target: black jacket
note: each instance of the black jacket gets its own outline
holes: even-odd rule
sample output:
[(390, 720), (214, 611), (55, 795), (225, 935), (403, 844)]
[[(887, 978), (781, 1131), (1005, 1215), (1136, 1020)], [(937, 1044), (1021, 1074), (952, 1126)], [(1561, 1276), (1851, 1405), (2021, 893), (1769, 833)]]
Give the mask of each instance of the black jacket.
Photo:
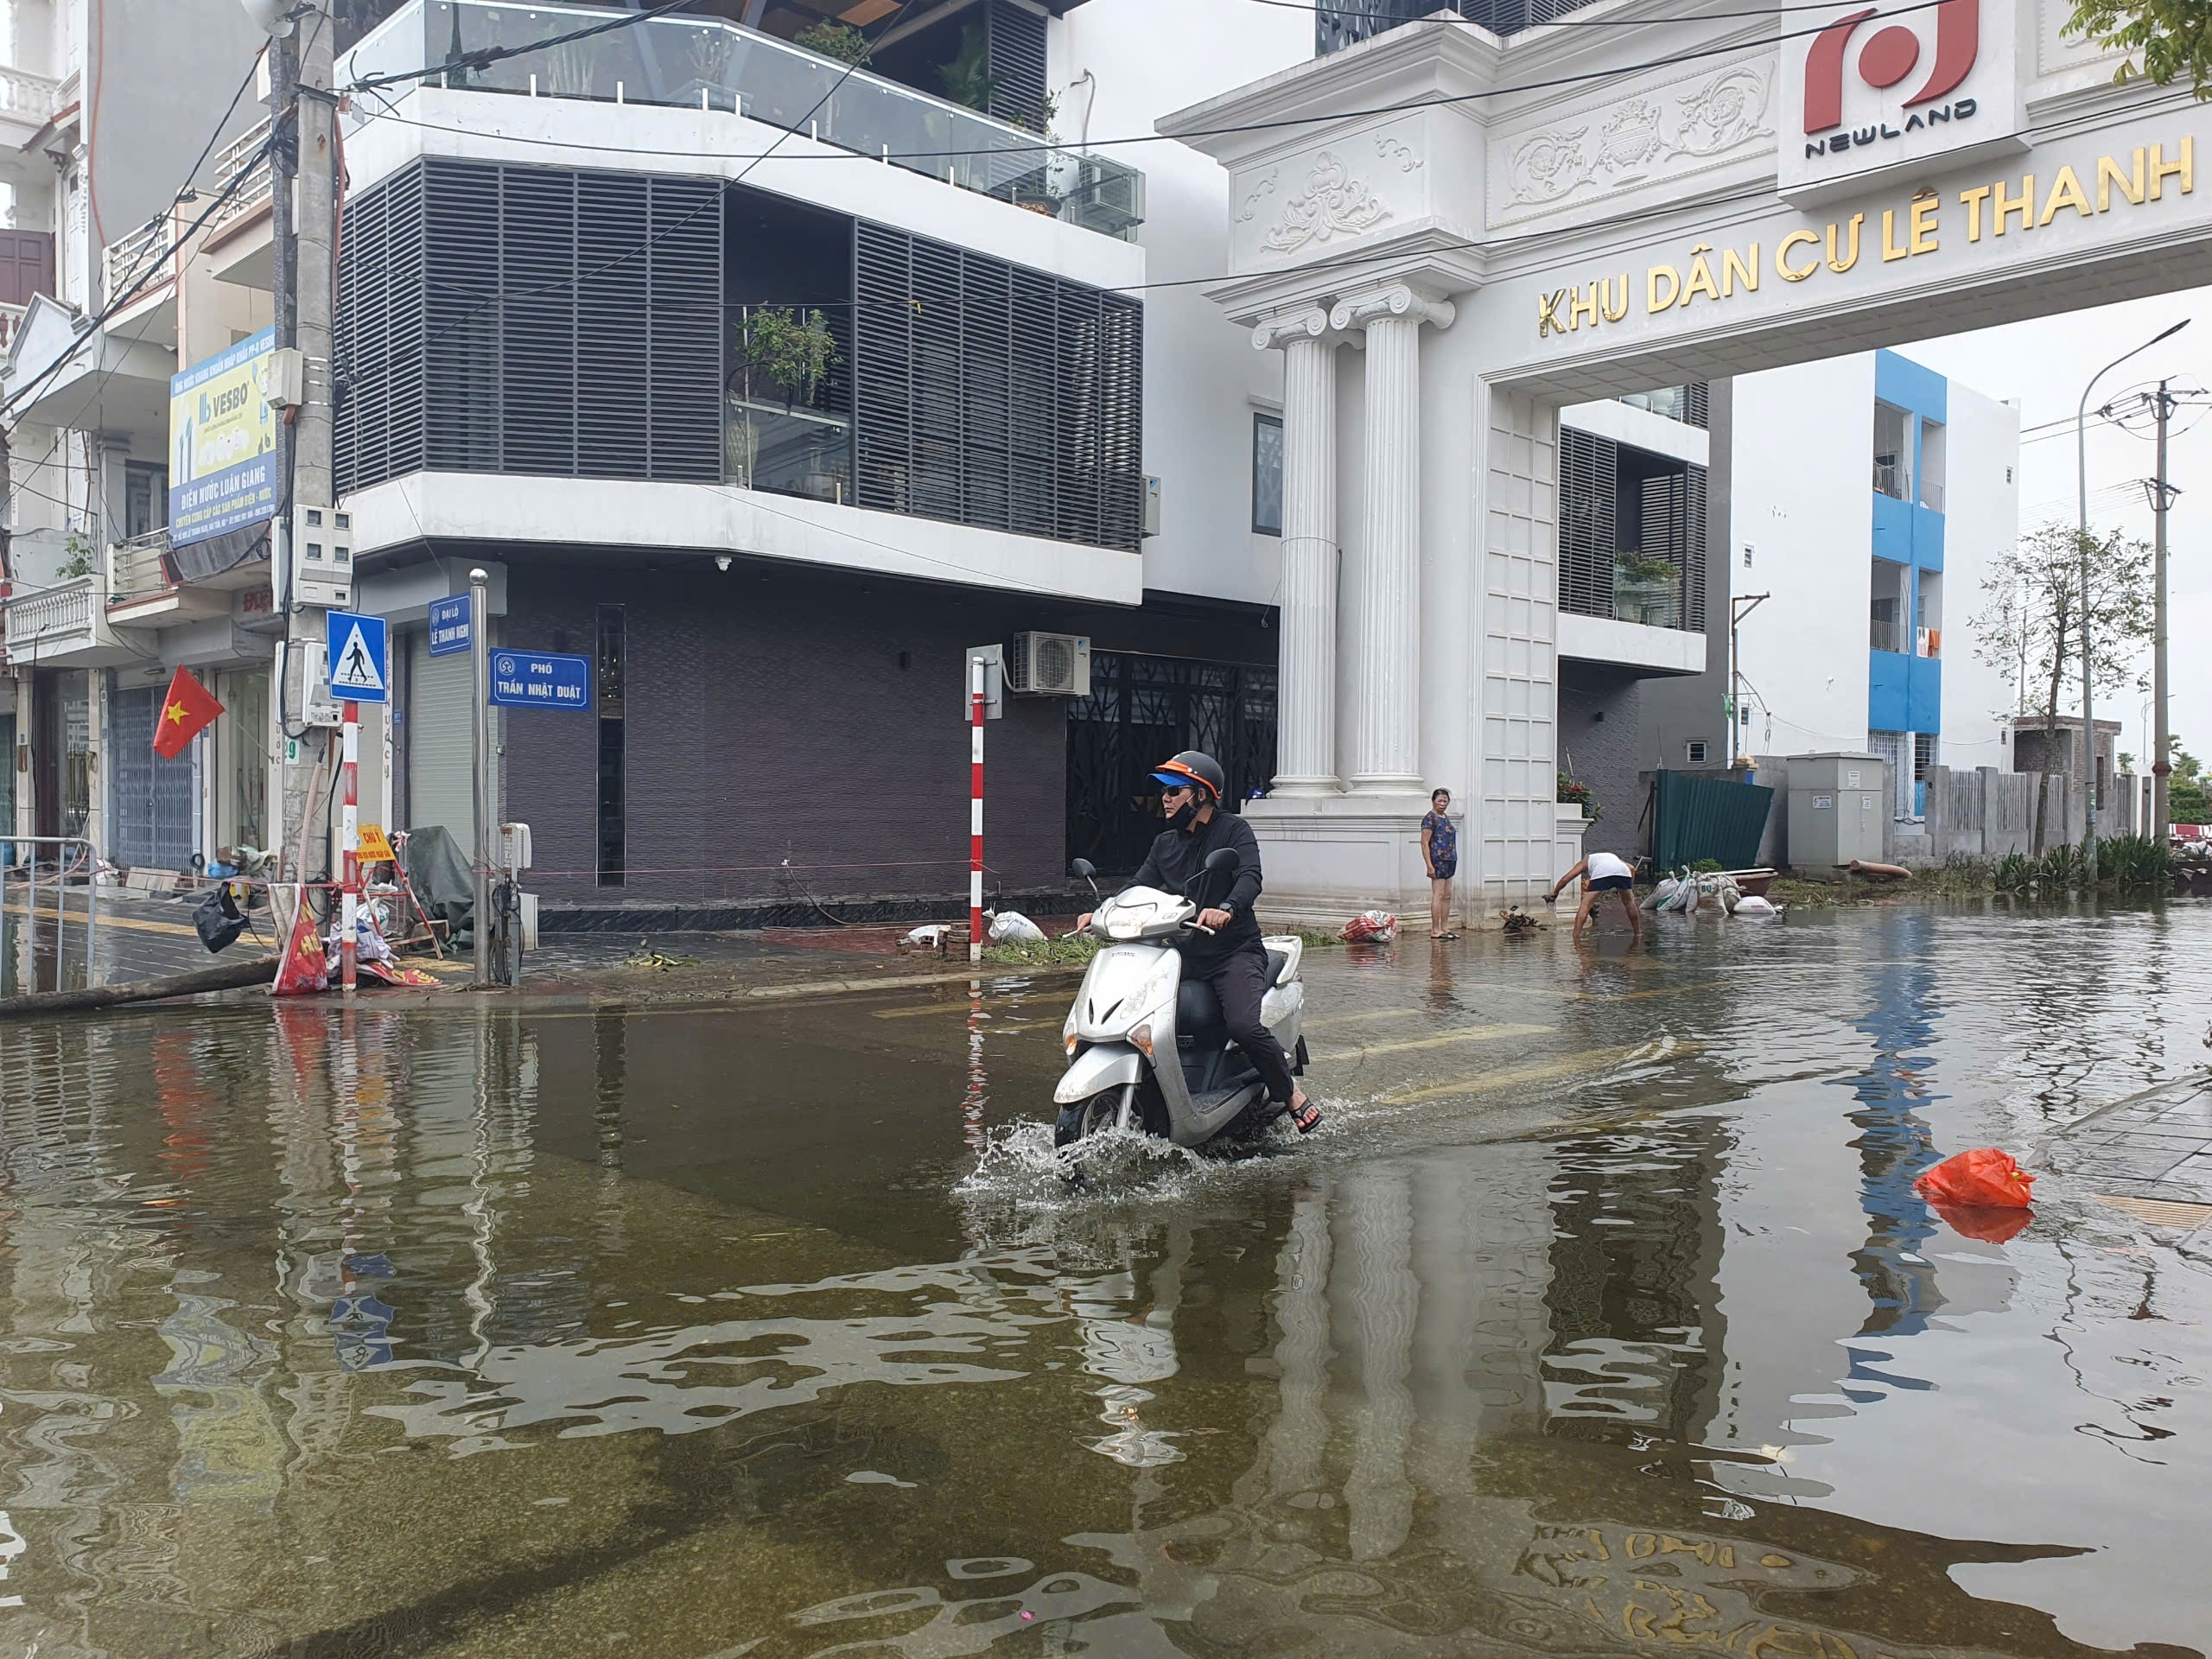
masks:
[[(1191, 899), (1203, 909), (1219, 908), (1230, 912), (1231, 922), (1214, 935), (1187, 934), (1179, 945), (1192, 965), (1220, 961), (1241, 948), (1259, 948), (1261, 932), (1252, 908), (1262, 888), (1262, 866), (1255, 832), (1243, 818), (1217, 805), (1211, 820), (1185, 832), (1171, 827), (1156, 837), (1144, 861), (1131, 880), (1131, 885), (1148, 887)], [(1208, 855), (1224, 846), (1236, 851), (1240, 863), (1233, 874), (1209, 876), (1203, 868)]]

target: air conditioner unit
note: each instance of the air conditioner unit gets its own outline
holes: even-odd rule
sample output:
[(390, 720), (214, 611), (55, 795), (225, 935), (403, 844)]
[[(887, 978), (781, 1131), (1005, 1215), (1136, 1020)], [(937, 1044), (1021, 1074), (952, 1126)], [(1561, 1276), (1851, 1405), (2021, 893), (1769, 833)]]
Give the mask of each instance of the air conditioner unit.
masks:
[(1087, 636), (1026, 631), (1014, 635), (1006, 652), (1005, 671), (1007, 689), (1018, 693), (1065, 696), (1088, 696), (1090, 693), (1090, 642)]

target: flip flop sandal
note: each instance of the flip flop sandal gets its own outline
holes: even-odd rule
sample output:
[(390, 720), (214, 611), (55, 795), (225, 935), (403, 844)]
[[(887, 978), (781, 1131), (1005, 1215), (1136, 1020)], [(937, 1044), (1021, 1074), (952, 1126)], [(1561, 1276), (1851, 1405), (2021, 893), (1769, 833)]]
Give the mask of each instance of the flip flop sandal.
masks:
[(1288, 1109), (1288, 1113), (1294, 1126), (1300, 1135), (1310, 1134), (1321, 1124), (1323, 1116), (1308, 1100), (1302, 1109)]

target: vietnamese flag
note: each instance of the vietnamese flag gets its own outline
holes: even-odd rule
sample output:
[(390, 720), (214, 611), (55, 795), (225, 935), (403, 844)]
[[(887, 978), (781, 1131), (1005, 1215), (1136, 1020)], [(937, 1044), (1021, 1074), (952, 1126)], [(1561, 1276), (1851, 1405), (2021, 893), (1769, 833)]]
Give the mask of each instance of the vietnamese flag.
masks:
[(155, 753), (168, 760), (179, 756), (194, 736), (223, 712), (223, 706), (187, 669), (178, 668), (164, 696), (152, 746)]

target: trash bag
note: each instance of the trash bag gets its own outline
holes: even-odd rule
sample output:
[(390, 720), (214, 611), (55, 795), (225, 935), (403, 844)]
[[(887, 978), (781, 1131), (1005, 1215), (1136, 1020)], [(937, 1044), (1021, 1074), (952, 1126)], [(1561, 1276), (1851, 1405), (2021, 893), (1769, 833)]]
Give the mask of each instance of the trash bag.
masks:
[(1347, 943), (1389, 943), (1394, 941), (1398, 929), (1398, 919), (1394, 914), (1370, 909), (1360, 913), (1345, 925), (1339, 937)]
[(1641, 902), (1641, 908), (1647, 912), (1655, 912), (1662, 909), (1675, 893), (1678, 884), (1674, 877), (1662, 877)]
[(988, 931), (993, 943), (1042, 943), (1047, 938), (1043, 931), (1033, 921), (1019, 912), (992, 912)]
[(212, 888), (195, 906), (193, 914), (194, 925), (202, 943), (211, 953), (219, 953), (234, 943), (246, 929), (246, 919), (236, 903), (226, 882)]
[(1994, 1147), (1984, 1147), (1961, 1153), (1926, 1171), (1915, 1183), (1916, 1191), (1930, 1202), (1972, 1207), (2025, 1208), (2031, 1201), (2031, 1186), (2036, 1177), (2022, 1169), (2010, 1154)]

